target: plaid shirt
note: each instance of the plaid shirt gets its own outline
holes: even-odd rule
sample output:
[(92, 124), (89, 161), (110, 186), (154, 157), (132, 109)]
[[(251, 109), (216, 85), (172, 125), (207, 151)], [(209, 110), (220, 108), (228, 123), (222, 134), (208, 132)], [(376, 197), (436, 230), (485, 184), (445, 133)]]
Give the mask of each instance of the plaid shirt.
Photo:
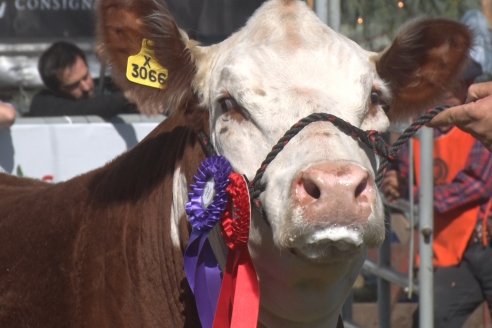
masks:
[[(477, 220), (483, 219), (488, 201), (492, 196), (492, 153), (487, 150), (479, 141), (476, 140), (469, 154), (468, 154), (466, 163), (463, 169), (457, 173), (451, 183), (438, 185), (434, 185), (434, 209), (436, 213), (443, 214), (449, 211), (480, 204), (480, 209)], [(399, 171), (399, 176), (401, 180), (407, 182), (401, 184), (401, 188), (402, 197), (408, 197), (408, 179), (409, 167), (408, 146), (403, 146), (400, 152), (397, 165), (393, 164), (391, 168)], [(434, 137), (444, 134), (437, 129), (435, 129)], [(415, 199), (418, 199), (416, 187), (414, 189)], [(489, 213), (489, 219), (492, 217)]]

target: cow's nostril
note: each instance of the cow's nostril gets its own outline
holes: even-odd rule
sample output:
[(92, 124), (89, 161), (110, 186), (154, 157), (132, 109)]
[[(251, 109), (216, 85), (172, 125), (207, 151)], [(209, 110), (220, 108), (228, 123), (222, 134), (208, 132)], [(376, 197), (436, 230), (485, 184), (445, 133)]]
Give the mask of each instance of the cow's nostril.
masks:
[(321, 192), (317, 185), (310, 179), (308, 179), (304, 178), (302, 181), (304, 189), (305, 189), (306, 193), (314, 199), (319, 199), (321, 195)]
[(367, 187), (368, 182), (368, 178), (366, 178), (362, 180), (361, 181), (357, 186), (355, 190), (354, 195), (356, 199), (364, 192)]

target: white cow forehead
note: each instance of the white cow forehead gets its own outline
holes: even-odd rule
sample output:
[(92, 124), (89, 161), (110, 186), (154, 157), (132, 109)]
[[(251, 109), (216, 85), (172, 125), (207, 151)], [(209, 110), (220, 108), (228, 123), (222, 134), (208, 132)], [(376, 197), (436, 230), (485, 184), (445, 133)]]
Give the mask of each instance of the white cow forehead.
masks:
[[(277, 101), (278, 105), (292, 105), (291, 101), (306, 102), (313, 102), (309, 111), (318, 106), (318, 111), (330, 112), (350, 121), (354, 122), (364, 108), (369, 94), (374, 84), (384, 88), (376, 73), (372, 54), (366, 51), (352, 41), (328, 28), (302, 1), (268, 1), (257, 11), (244, 28), (225, 41), (210, 48), (207, 54), (207, 60), (198, 62), (199, 70), (198, 78), (206, 78), (197, 84), (204, 87), (201, 91), (204, 102), (209, 104), (224, 94), (230, 94), (246, 107), (257, 105), (259, 100), (268, 97), (283, 97)], [(310, 113), (298, 113), (305, 116)], [(269, 98), (269, 103), (276, 99)]]

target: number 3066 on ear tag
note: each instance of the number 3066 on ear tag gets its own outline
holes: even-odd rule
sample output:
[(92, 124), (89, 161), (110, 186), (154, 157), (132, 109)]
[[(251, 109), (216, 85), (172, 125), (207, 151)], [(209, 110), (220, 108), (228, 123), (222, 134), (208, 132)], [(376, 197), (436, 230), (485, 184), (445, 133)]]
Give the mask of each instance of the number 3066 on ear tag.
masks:
[(164, 89), (166, 86), (168, 78), (168, 70), (159, 64), (155, 59), (153, 48), (153, 43), (151, 40), (143, 39), (141, 51), (136, 55), (128, 57), (126, 76), (129, 81), (139, 84), (155, 88)]

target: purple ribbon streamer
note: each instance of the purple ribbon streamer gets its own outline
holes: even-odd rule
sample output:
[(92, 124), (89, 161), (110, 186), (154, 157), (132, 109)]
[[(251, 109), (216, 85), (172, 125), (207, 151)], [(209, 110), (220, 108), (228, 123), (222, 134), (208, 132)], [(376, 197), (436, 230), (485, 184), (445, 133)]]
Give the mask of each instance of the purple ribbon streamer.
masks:
[[(221, 286), (222, 274), (208, 239), (209, 232), (220, 219), (227, 203), (227, 196), (226, 189), (229, 182), (228, 176), (232, 170), (230, 163), (222, 156), (214, 156), (206, 159), (202, 162), (195, 177), (195, 182), (191, 186), (191, 190), (189, 194), (189, 201), (186, 205), (186, 209), (192, 229), (190, 237), (185, 253), (184, 263), (186, 276), (190, 286), (195, 296), (196, 304), (201, 323), (203, 328), (208, 328), (212, 327)], [(208, 181), (214, 181), (213, 190), (214, 194), (212, 202), (207, 207), (204, 203), (204, 193)]]
[(216, 259), (214, 255), (207, 237), (209, 235), (196, 230), (192, 232), (188, 246), (185, 252), (185, 270), (188, 281), (194, 294), (199, 317), (203, 328), (210, 328), (212, 327), (221, 285), (222, 275)]

